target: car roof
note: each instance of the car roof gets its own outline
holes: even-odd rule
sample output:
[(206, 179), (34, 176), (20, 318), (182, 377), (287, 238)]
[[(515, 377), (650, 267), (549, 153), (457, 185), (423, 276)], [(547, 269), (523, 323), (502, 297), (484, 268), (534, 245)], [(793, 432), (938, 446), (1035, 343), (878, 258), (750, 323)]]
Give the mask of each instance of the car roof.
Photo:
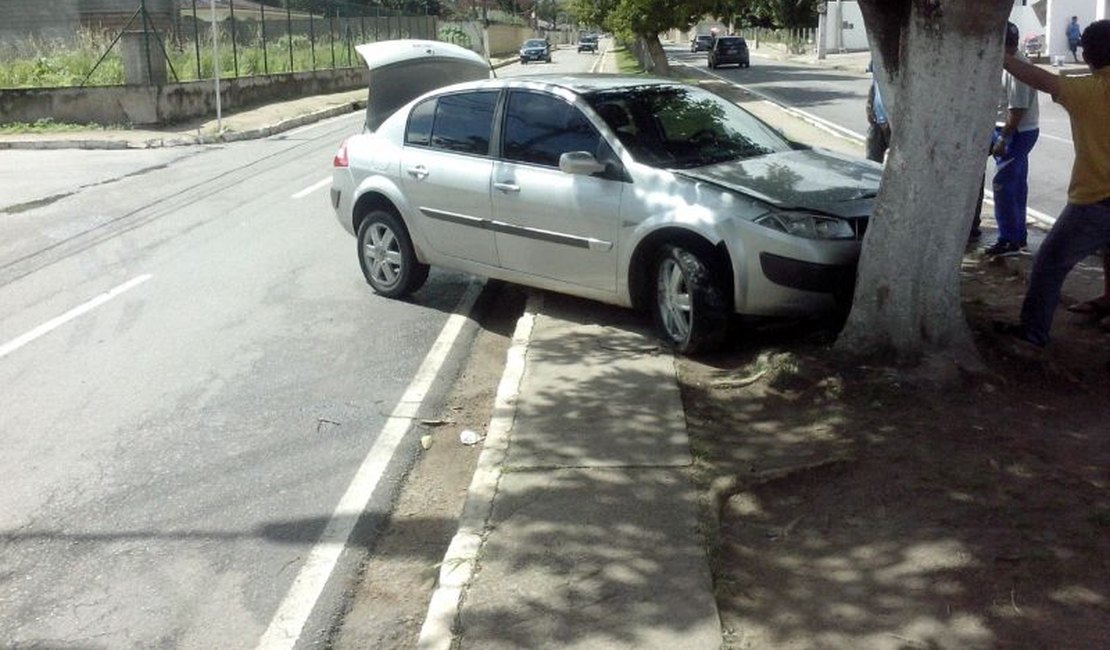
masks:
[(681, 85), (677, 82), (665, 79), (639, 76), (630, 76), (614, 74), (566, 74), (553, 73), (519, 77), (501, 78), (460, 83), (441, 89), (453, 92), (469, 89), (508, 88), (563, 89), (578, 95), (585, 95), (595, 92), (609, 90), (650, 86)]

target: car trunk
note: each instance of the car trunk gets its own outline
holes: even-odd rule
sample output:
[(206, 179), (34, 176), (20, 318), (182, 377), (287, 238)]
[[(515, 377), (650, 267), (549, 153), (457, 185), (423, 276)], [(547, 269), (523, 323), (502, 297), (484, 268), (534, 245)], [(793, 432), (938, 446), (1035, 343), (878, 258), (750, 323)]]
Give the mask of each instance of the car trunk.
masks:
[(358, 45), (355, 49), (364, 60), (369, 70), (369, 93), (365, 126), (368, 131), (376, 130), (386, 118), (413, 99), (429, 91), (456, 83), (491, 78), (492, 72), (489, 63), (477, 53), (453, 44), (435, 41), (404, 39)]

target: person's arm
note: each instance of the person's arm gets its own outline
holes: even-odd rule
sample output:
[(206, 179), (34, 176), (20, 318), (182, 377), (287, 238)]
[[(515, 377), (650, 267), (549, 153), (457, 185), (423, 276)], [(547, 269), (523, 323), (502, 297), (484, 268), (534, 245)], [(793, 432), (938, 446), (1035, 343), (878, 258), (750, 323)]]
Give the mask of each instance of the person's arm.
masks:
[(1004, 68), (1020, 81), (1038, 90), (1049, 94), (1055, 99), (1060, 91), (1060, 80), (1058, 75), (1051, 73), (1011, 55), (1007, 54), (1004, 59)]

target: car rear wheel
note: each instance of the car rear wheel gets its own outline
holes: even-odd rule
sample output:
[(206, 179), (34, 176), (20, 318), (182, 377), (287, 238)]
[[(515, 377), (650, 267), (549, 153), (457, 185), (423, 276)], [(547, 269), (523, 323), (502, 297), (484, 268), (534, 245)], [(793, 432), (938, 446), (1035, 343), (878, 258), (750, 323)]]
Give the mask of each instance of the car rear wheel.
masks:
[(404, 225), (396, 215), (383, 210), (374, 210), (367, 215), (360, 225), (357, 237), (360, 265), (367, 281), (375, 292), (389, 298), (403, 297), (419, 289), (428, 277), (429, 267), (417, 260), (410, 238)]
[(668, 345), (681, 354), (692, 354), (699, 351), (707, 351), (719, 346), (725, 340), (730, 312), (720, 281), (714, 277), (706, 259), (689, 249), (673, 245), (665, 245), (660, 250), (655, 267), (656, 293), (654, 316), (660, 334)]

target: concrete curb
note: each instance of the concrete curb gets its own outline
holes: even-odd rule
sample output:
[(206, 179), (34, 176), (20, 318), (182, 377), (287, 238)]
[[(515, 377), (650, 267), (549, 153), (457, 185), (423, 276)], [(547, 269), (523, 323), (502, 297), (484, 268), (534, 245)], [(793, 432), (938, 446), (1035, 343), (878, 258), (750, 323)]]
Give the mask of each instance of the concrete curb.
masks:
[(427, 613), (417, 641), (418, 650), (449, 650), (454, 642), (456, 627), (466, 589), (477, 573), (479, 556), (502, 473), (502, 465), (506, 457), (515, 416), (515, 407), (524, 373), (527, 353), (536, 316), (542, 307), (542, 293), (531, 292), (524, 313), (518, 320), (507, 356), (506, 365), (496, 393), (492, 415), (474, 476), (469, 487), (457, 530), (441, 563), (437, 586), (432, 595)]
[(159, 148), (179, 146), (215, 144), (267, 137), (305, 125), (349, 113), (365, 109), (368, 100), (358, 100), (314, 111), (265, 126), (239, 131), (228, 131), (218, 134), (202, 134), (194, 136), (177, 134), (161, 138), (106, 140), (91, 139), (71, 140), (64, 139), (50, 140), (24, 140), (0, 141), (0, 150), (19, 149), (27, 150), (86, 149), (114, 150)]
[(159, 149), (168, 146), (182, 146), (194, 144), (215, 144), (267, 138), (271, 135), (337, 116), (366, 109), (366, 100), (357, 100), (349, 103), (336, 105), (256, 128), (243, 131), (227, 131), (217, 134), (184, 135), (180, 134), (168, 135), (163, 138), (124, 140), (91, 140), (87, 139), (71, 140), (24, 140), (0, 141), (0, 150), (17, 149), (27, 150), (70, 149), (97, 149), (110, 150), (133, 149)]

